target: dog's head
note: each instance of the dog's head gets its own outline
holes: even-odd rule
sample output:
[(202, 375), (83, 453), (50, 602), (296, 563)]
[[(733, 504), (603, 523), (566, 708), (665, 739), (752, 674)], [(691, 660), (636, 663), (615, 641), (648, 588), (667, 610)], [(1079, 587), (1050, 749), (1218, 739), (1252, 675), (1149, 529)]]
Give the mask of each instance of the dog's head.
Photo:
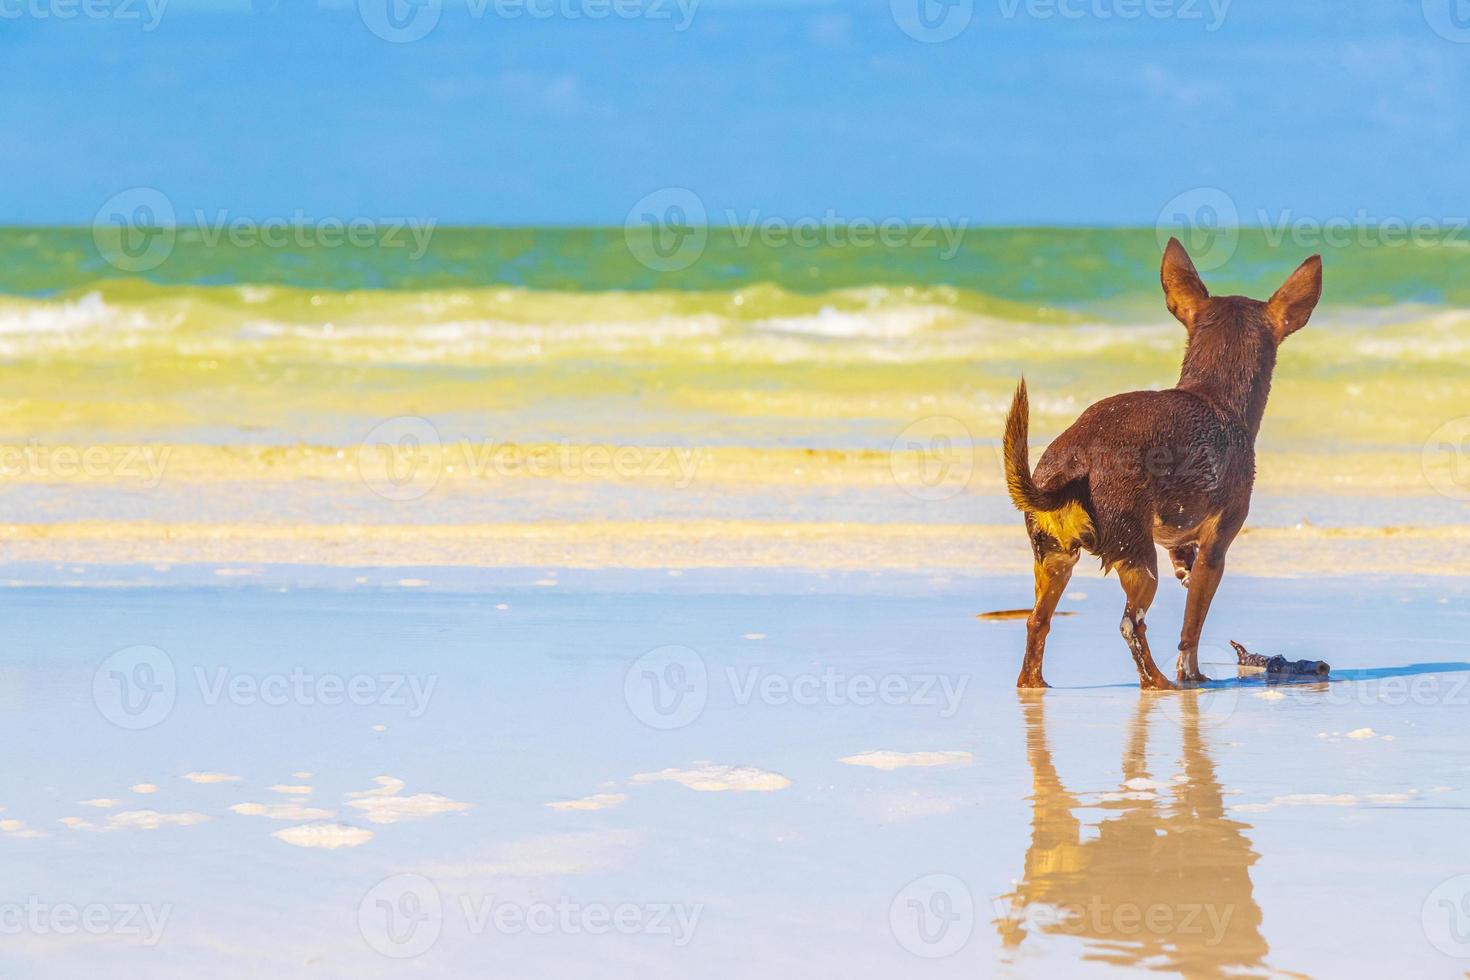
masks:
[(1196, 331), (1206, 327), (1230, 331), (1242, 339), (1249, 339), (1249, 333), (1268, 336), (1272, 345), (1278, 345), (1288, 336), (1306, 325), (1321, 296), (1322, 288), (1322, 263), (1320, 255), (1311, 256), (1294, 272), (1269, 300), (1263, 302), (1239, 296), (1211, 297), (1188, 254), (1177, 239), (1171, 237), (1163, 256), (1161, 278), (1169, 311), (1188, 329), (1192, 339)]

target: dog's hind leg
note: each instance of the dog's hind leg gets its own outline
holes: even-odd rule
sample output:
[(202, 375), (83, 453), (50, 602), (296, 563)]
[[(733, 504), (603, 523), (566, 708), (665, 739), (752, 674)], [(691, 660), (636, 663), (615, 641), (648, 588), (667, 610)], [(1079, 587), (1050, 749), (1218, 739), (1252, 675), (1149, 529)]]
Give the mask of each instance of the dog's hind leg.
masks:
[(1042, 671), (1045, 644), (1053, 615), (1072, 574), (1073, 569), (1079, 558), (1079, 550), (1066, 550), (1047, 534), (1035, 530), (1033, 522), (1028, 519), (1028, 529), (1032, 531), (1035, 585), (1035, 604), (1027, 623), (1027, 639), (1023, 662), (1017, 682), (1017, 688), (1044, 688), (1048, 686), (1043, 678)]
[(1228, 523), (1222, 520), (1204, 529), (1199, 542), (1199, 555), (1190, 574), (1176, 673), (1180, 682), (1204, 683), (1208, 679), (1199, 668), (1198, 649), (1204, 623), (1217, 588), (1223, 576), (1226, 551), (1243, 522), (1243, 517)]
[(1141, 690), (1170, 690), (1175, 688), (1155, 664), (1148, 646), (1146, 636), (1145, 616), (1158, 588), (1156, 556), (1151, 548), (1145, 557), (1125, 561), (1118, 565), (1119, 578), (1125, 592), (1126, 606), (1120, 629), (1133, 657), (1139, 676)]

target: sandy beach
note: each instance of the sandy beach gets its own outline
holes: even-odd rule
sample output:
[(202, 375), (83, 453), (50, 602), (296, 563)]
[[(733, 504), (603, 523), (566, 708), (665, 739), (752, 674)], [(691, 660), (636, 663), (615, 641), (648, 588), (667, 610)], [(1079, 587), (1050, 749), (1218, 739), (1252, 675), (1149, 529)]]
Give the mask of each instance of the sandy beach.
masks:
[[(1012, 576), (948, 582), (742, 573), (587, 572), (523, 569), (477, 574), (477, 593), (396, 586), (31, 588), (9, 591), (14, 624), (3, 660), (4, 732), (25, 749), (0, 782), (12, 893), (136, 914), (138, 930), (83, 940), (60, 920), (5, 944), (6, 972), (133, 977), (247, 976), (304, 970), (335, 977), (498, 969), (520, 976), (564, 976), (594, 961), (605, 976), (748, 976), (751, 970), (818, 976), (1102, 975), (1123, 967), (1193, 976), (1316, 975), (1403, 970), (1439, 976), (1459, 949), (1437, 906), (1470, 858), (1457, 830), (1470, 786), (1458, 746), (1470, 682), (1464, 584), (1441, 579), (1233, 580), (1210, 632), (1260, 649), (1332, 660), (1331, 683), (1274, 685), (1238, 672), (1214, 646), (1201, 658), (1219, 686), (1173, 697), (1140, 697), (1117, 628), (1116, 583), (1078, 576), (1047, 667), (1058, 689), (1036, 698), (1011, 689), (1022, 624), (976, 620), (976, 612), (1017, 604), (1024, 583)], [(1161, 632), (1180, 615), (1182, 590), (1165, 590), (1154, 617)]]
[[(1462, 313), (1405, 301), (1332, 307), (1284, 358), (1262, 440), (1253, 510), (1203, 638), (1206, 690), (1142, 696), (1118, 629), (1121, 590), (1089, 561), (1078, 567), (1052, 634), (1044, 697), (1014, 690), (1025, 624), (979, 616), (1031, 604), (1031, 551), (1005, 491), (996, 445), (1011, 386), (1023, 369), (1036, 395), (1035, 452), (1090, 398), (1122, 383), (1166, 385), (1183, 337), (1132, 296), (1065, 309), (941, 288), (624, 293), (165, 285), (123, 281), (1, 300), (0, 572), (13, 627), (0, 659), (1, 728), (21, 750), (0, 782), (0, 842), (11, 868), (0, 968), (15, 976), (195, 977), (473, 975), (919, 977), (1169, 973), (1185, 976), (1451, 975), (1469, 950), (1452, 914), (1470, 891), (1458, 822), (1470, 792), (1460, 721), (1470, 697), (1470, 530), (1459, 377), (1441, 365), (1466, 342)], [(1264, 653), (1331, 662), (1329, 682), (1276, 684), (1235, 667), (1231, 639)], [(1157, 657), (1167, 662), (1186, 593), (1167, 581), (1150, 616)], [(1395, 364), (1422, 356), (1413, 398)]]

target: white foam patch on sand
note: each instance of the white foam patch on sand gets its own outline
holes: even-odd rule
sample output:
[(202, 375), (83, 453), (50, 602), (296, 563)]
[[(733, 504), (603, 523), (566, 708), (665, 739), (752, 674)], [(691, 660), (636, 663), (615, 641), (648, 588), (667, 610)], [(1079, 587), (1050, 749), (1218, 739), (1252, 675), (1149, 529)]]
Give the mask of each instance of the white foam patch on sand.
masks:
[(966, 751), (955, 750), (911, 752), (907, 753), (885, 750), (875, 750), (841, 758), (840, 762), (850, 765), (870, 767), (889, 771), (904, 767), (968, 766), (973, 763), (973, 755)]
[(261, 816), (267, 819), (305, 821), (330, 819), (336, 816), (335, 812), (328, 810), (291, 804), (265, 804), (253, 802), (235, 804), (228, 809), (235, 814), (249, 816)]
[(335, 849), (357, 847), (372, 839), (374, 835), (371, 830), (342, 824), (306, 824), (276, 831), (271, 836), (293, 846), (306, 848)]
[(442, 795), (427, 793), (405, 796), (399, 795), (406, 785), (402, 780), (389, 776), (379, 776), (374, 779), (378, 788), (347, 794), (349, 806), (365, 811), (367, 820), (381, 824), (392, 824), (403, 820), (420, 819), (445, 813), (468, 811), (473, 804), (456, 801)]
[(1395, 737), (1388, 735), (1379, 736), (1372, 728), (1365, 727), (1352, 730), (1346, 733), (1338, 732), (1319, 732), (1316, 737), (1329, 742), (1339, 742), (1345, 738), (1360, 741), (1368, 740), (1376, 738), (1386, 741), (1393, 741)]
[(1285, 698), (1285, 694), (1278, 690), (1269, 688), (1256, 694), (1255, 697), (1265, 700), (1280, 700)]
[(166, 813), (153, 810), (126, 811), (110, 815), (104, 829), (111, 830), (138, 829), (153, 830), (165, 827), (175, 827), (190, 826), (209, 821), (211, 817), (201, 813), (193, 812)]
[(418, 870), (431, 879), (533, 878), (589, 874), (615, 870), (624, 866), (633, 847), (639, 840), (638, 835), (628, 830), (605, 831), (544, 835), (507, 843), (498, 847), (484, 860), (450, 864), (437, 864)]
[(21, 838), (36, 838), (48, 836), (45, 832), (29, 828), (24, 821), (16, 819), (5, 819), (0, 821), (0, 830), (10, 837)]
[(618, 793), (604, 793), (591, 795), (578, 799), (545, 803), (546, 807), (558, 810), (576, 810), (591, 811), (607, 809), (619, 806), (626, 801), (627, 795)]
[(722, 765), (707, 761), (697, 761), (693, 768), (685, 769), (668, 768), (657, 772), (635, 774), (631, 780), (636, 783), (648, 783), (662, 781), (672, 781), (694, 790), (709, 792), (722, 791), (747, 791), (766, 792), (780, 790), (791, 786), (791, 781), (783, 775), (748, 766)]
[(98, 824), (73, 816), (59, 818), (60, 823), (70, 829), (79, 831), (106, 832), (125, 830), (155, 830), (167, 827), (179, 827), (190, 826), (206, 822), (214, 818), (201, 813), (190, 811), (173, 813), (150, 810), (125, 811), (109, 815), (103, 823)]
[(198, 784), (212, 784), (242, 781), (243, 777), (219, 772), (188, 772), (182, 778)]
[(1232, 810), (1247, 812), (1263, 812), (1282, 807), (1307, 806), (1326, 806), (1351, 807), (1363, 804), (1388, 805), (1411, 803), (1419, 797), (1418, 789), (1393, 793), (1372, 793), (1360, 796), (1353, 794), (1291, 794), (1274, 797), (1270, 802), (1233, 805)]
[(308, 785), (293, 785), (277, 784), (269, 787), (269, 790), (283, 795), (310, 795), (313, 791), (313, 787)]

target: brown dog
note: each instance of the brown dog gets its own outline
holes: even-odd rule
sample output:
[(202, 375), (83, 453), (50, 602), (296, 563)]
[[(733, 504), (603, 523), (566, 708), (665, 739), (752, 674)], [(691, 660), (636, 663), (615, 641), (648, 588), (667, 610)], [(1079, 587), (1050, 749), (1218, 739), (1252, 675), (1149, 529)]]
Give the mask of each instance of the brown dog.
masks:
[(1116, 568), (1127, 599), (1121, 627), (1144, 689), (1174, 688), (1154, 663), (1146, 640), (1145, 615), (1157, 591), (1157, 544), (1169, 549), (1177, 577), (1189, 588), (1176, 672), (1180, 682), (1204, 682), (1197, 661), (1202, 625), (1223, 573), (1226, 552), (1247, 517), (1254, 476), (1254, 441), (1262, 422), (1279, 343), (1306, 324), (1322, 293), (1321, 256), (1309, 257), (1266, 303), (1239, 296), (1211, 297), (1182, 245), (1172, 238), (1164, 253), (1161, 278), (1169, 311), (1187, 328), (1187, 342), (1179, 383), (1172, 390), (1123, 393), (1092, 405), (1048, 447), (1033, 473), (1029, 470), (1027, 394), (1024, 379), (1018, 387), (1007, 420), (1004, 442), (1005, 473), (1011, 501), (1023, 512), (1035, 559), (1035, 606), (1028, 620), (1027, 643), (1017, 687), (1043, 688), (1042, 663), (1050, 621), (1083, 547), (1101, 559), (1105, 570)]

